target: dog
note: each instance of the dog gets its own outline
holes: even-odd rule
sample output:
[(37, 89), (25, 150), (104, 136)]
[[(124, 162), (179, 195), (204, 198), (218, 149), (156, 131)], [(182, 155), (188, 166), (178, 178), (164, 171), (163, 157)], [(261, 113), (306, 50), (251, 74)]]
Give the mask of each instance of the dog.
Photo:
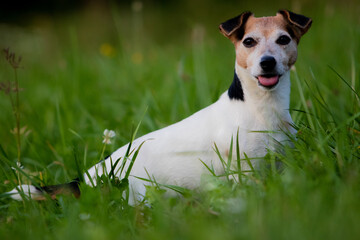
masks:
[[(214, 103), (179, 122), (136, 139), (132, 143), (132, 153), (125, 159), (125, 155), (129, 148), (129, 144), (118, 149), (102, 162), (90, 168), (84, 176), (86, 184), (96, 183), (96, 178), (104, 173), (109, 175), (116, 173), (118, 178), (122, 180), (127, 173), (130, 194), (130, 204), (135, 204), (144, 198), (146, 191), (146, 186), (152, 183), (143, 180), (150, 178), (161, 184), (174, 185), (190, 189), (197, 189), (201, 184), (201, 175), (210, 173), (206, 166), (210, 166), (216, 174), (223, 174), (225, 170), (219, 157), (218, 153), (225, 157), (236, 156), (235, 149), (230, 153), (229, 148), (232, 141), (239, 141), (240, 156), (250, 158), (252, 167), (258, 168), (261, 164), (261, 160), (269, 150), (275, 151), (278, 145), (290, 143), (289, 136), (296, 134), (289, 111), (290, 87), (290, 70), (297, 58), (297, 47), (301, 38), (311, 26), (312, 22), (310, 18), (285, 10), (279, 10), (275, 16), (257, 18), (250, 12), (245, 12), (220, 24), (219, 28), (222, 34), (234, 43), (236, 55), (234, 77), (229, 89)], [(25, 195), (31, 194), (32, 198), (42, 198), (47, 191), (52, 197), (66, 189), (79, 197), (80, 193), (76, 181), (69, 184), (39, 188), (29, 185), (21, 185)], [(13, 199), (22, 199), (17, 187), (10, 192)], [(251, 168), (245, 161), (241, 162), (241, 170), (245, 171)], [(126, 160), (125, 165), (118, 164), (114, 169), (116, 160), (122, 158)], [(132, 167), (131, 174), (118, 169), (126, 169)], [(230, 168), (237, 169), (236, 160)], [(136, 160), (132, 161), (136, 151)], [(215, 143), (218, 152), (214, 151)]]

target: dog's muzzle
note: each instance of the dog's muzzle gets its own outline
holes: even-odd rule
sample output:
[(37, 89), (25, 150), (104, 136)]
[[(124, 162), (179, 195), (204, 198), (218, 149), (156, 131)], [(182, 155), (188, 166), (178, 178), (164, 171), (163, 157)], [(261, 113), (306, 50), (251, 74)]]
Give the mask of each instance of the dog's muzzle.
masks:
[(275, 73), (274, 74), (274, 70), (276, 65), (276, 61), (274, 57), (270, 56), (264, 56), (261, 58), (260, 65), (264, 74), (257, 76), (257, 77), (259, 84), (260, 85), (267, 88), (272, 88), (277, 85), (278, 81), (279, 83), (280, 75)]
[(274, 57), (270, 56), (264, 56), (261, 58), (260, 65), (261, 67), (264, 72), (272, 72), (274, 69), (276, 65), (276, 61)]

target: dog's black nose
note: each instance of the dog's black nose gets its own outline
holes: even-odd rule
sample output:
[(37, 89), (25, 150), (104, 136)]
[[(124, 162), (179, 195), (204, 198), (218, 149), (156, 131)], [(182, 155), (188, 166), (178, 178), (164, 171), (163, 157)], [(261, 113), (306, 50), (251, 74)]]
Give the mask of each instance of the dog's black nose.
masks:
[(265, 56), (261, 58), (261, 60), (260, 65), (262, 69), (266, 72), (272, 71), (276, 65), (276, 61), (274, 57), (270, 56)]

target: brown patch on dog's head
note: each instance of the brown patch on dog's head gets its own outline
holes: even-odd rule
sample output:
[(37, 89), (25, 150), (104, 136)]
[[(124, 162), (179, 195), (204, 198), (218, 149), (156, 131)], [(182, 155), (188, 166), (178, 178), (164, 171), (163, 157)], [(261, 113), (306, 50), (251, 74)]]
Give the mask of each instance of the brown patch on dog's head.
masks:
[(245, 27), (253, 25), (259, 25), (263, 27), (268, 27), (270, 24), (273, 25), (284, 28), (289, 34), (299, 42), (300, 38), (306, 33), (311, 26), (312, 22), (312, 19), (302, 15), (297, 14), (287, 10), (279, 10), (276, 16), (257, 18), (254, 17), (253, 13), (247, 11), (220, 24), (219, 28), (222, 34), (234, 42), (242, 39), (247, 29)]
[[(279, 57), (282, 62), (283, 66), (287, 66), (288, 70), (295, 63), (297, 56), (297, 45), (302, 35), (306, 33), (311, 26), (312, 20), (304, 16), (296, 14), (286, 10), (281, 10), (274, 16), (257, 18), (250, 12), (245, 12), (236, 17), (226, 21), (219, 26), (221, 32), (234, 43), (236, 51), (236, 60), (239, 65), (240, 66), (246, 69), (251, 68), (253, 64), (257, 64), (254, 58), (259, 58), (262, 54), (283, 55), (283, 57)], [(282, 44), (281, 37), (287, 38), (290, 42), (287, 44)]]

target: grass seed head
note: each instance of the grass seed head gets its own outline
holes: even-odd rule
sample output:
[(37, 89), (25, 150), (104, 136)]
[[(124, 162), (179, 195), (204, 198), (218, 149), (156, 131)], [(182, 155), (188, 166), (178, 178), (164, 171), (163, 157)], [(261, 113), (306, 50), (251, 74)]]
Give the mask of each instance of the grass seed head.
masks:
[(4, 55), (5, 53), (5, 59), (9, 62), (12, 67), (12, 68), (16, 69), (20, 67), (20, 63), (22, 59), (22, 57), (20, 56), (16, 57), (16, 55), (13, 51), (12, 53), (9, 48), (5, 48), (4, 50), (3, 48)]

